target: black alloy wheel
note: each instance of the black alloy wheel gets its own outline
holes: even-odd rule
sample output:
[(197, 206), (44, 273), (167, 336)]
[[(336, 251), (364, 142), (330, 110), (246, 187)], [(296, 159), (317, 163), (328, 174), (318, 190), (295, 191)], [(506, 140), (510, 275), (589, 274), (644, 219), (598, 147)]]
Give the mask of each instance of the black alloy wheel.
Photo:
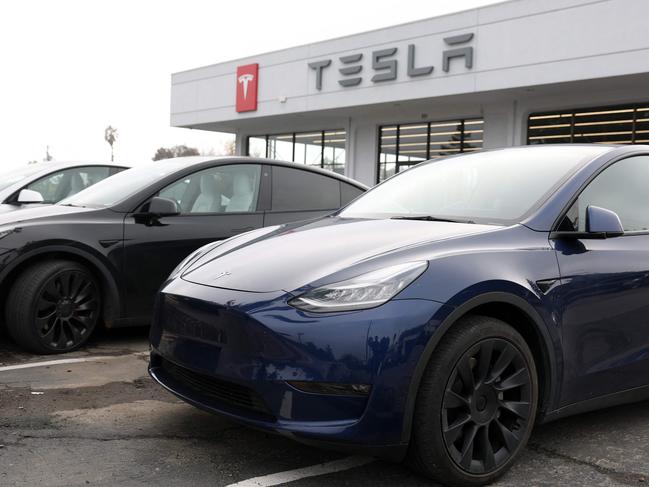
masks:
[(428, 477), (445, 485), (458, 486), (479, 486), (493, 482), (510, 468), (528, 441), (535, 421), (538, 399), (538, 379), (534, 357), (526, 341), (512, 326), (495, 318), (480, 316), (468, 316), (453, 324), (433, 351), (422, 377), (415, 407), (408, 460), (413, 467)]
[(443, 397), (442, 426), (446, 447), (457, 466), (471, 473), (481, 474), (490, 472), (502, 465), (515, 453), (523, 440), (521, 432), (526, 430), (532, 414), (532, 388), (530, 372), (521, 351), (509, 341), (491, 338), (481, 341), (464, 354), (453, 370)]
[(7, 300), (7, 312), (6, 319), (9, 333), (19, 344), (32, 351), (39, 353), (59, 353), (71, 351), (85, 343), (98, 322), (101, 306), (101, 295), (99, 286), (93, 275), (85, 268), (76, 262), (62, 261), (41, 262), (25, 271), (16, 281)]

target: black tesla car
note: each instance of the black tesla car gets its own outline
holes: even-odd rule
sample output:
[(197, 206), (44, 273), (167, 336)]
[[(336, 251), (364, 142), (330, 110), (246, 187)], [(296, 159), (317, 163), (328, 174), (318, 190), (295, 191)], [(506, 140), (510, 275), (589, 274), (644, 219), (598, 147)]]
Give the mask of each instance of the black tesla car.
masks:
[(5, 326), (11, 337), (24, 348), (37, 353), (58, 353), (73, 350), (84, 343), (100, 319), (109, 327), (149, 324), (156, 291), (174, 268), (191, 252), (207, 243), (259, 228), (323, 216), (348, 203), (367, 189), (361, 184), (333, 173), (301, 165), (268, 160), (230, 157), (189, 157), (155, 162), (127, 170), (52, 206), (34, 208), (0, 216), (0, 309), (4, 310)]

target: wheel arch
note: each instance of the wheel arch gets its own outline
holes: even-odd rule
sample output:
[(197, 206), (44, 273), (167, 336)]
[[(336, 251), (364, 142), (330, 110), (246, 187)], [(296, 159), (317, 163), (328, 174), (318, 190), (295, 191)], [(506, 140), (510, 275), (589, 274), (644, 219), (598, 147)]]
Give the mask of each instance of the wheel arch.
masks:
[(74, 247), (64, 246), (47, 246), (23, 254), (8, 265), (0, 275), (0, 309), (5, 309), (5, 302), (9, 290), (19, 275), (28, 267), (38, 262), (55, 259), (71, 260), (83, 265), (88, 268), (99, 282), (101, 286), (103, 303), (102, 318), (106, 326), (110, 327), (122, 316), (121, 299), (115, 278), (107, 266), (98, 258), (85, 250)]
[(554, 343), (545, 323), (534, 307), (521, 297), (505, 292), (493, 292), (476, 296), (454, 309), (444, 320), (430, 339), (418, 361), (409, 388), (402, 434), (402, 441), (407, 444), (410, 440), (415, 406), (418, 392), (425, 369), (433, 353), (443, 338), (456, 322), (468, 315), (479, 315), (492, 317), (508, 323), (521, 334), (530, 347), (534, 356), (539, 374), (539, 418), (543, 418), (545, 412), (552, 409), (556, 399), (558, 385), (556, 353)]

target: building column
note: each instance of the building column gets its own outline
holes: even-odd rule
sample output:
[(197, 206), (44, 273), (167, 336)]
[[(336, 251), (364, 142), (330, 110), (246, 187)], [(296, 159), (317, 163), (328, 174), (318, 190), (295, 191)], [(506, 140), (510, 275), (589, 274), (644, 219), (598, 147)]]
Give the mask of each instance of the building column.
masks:
[(525, 144), (520, 131), (520, 125), (517, 120), (517, 102), (514, 100), (496, 104), (487, 104), (483, 106), (484, 129), (483, 142), (483, 148), (488, 149), (502, 148)]
[(242, 156), (246, 155), (246, 141), (247, 135), (240, 132), (235, 132), (235, 156)]
[(377, 136), (377, 126), (375, 122), (366, 122), (351, 118), (348, 125), (347, 146), (347, 157), (345, 174), (349, 177), (367, 185), (372, 186), (376, 184), (377, 170), (377, 149), (378, 145)]

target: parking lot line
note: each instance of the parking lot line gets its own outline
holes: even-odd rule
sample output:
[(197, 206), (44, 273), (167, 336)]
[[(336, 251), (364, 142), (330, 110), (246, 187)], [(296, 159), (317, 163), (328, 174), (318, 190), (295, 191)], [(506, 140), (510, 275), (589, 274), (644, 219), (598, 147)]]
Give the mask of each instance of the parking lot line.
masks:
[(307, 467), (253, 478), (228, 485), (227, 487), (268, 487), (299, 480), (305, 478), (323, 475), (351, 469), (362, 466), (375, 461), (375, 459), (367, 457), (354, 456), (352, 457), (347, 457), (337, 460)]
[(0, 367), (0, 372), (10, 371), (24, 369), (39, 367), (52, 366), (70, 364), (89, 362), (108, 360), (119, 359), (128, 356), (149, 354), (146, 352), (137, 352), (132, 354), (116, 356), (95, 356), (79, 358), (74, 358), (54, 360), (48, 361), (27, 363)]

